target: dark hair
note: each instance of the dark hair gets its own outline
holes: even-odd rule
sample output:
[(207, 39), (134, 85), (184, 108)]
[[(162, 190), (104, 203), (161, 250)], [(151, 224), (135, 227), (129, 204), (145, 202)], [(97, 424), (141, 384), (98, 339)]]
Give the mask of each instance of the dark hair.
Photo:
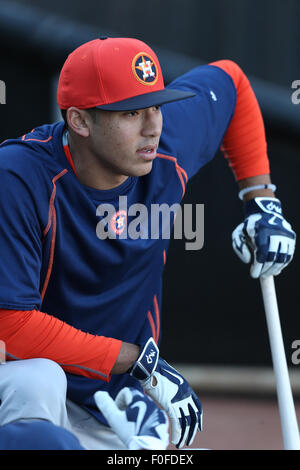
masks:
[[(100, 113), (97, 113), (98, 109), (94, 107), (95, 108), (88, 108), (84, 110), (87, 111), (95, 124), (96, 120), (97, 122), (97, 115)], [(65, 126), (68, 128), (67, 118), (66, 113), (67, 115), (67, 110), (63, 109), (60, 109), (61, 114), (63, 119), (65, 123)]]

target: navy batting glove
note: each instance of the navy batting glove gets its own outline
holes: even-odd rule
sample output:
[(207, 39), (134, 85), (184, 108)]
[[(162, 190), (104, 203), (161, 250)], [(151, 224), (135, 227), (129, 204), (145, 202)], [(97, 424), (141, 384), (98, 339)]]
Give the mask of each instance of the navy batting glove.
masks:
[(257, 197), (244, 203), (245, 220), (234, 231), (232, 235), (232, 244), (235, 252), (244, 263), (251, 263), (250, 274), (253, 278), (266, 277), (272, 275), (277, 276), (291, 261), (295, 252), (296, 235), (291, 226), (284, 218), (282, 214), (281, 202), (277, 198)]
[(159, 351), (153, 339), (151, 337), (146, 344), (131, 371), (131, 375), (139, 379), (144, 391), (166, 411), (169, 417), (171, 424), (171, 442), (180, 449), (184, 444), (191, 445), (197, 432), (202, 430), (202, 406), (200, 401), (188, 382), (184, 379), (180, 373), (159, 356)]

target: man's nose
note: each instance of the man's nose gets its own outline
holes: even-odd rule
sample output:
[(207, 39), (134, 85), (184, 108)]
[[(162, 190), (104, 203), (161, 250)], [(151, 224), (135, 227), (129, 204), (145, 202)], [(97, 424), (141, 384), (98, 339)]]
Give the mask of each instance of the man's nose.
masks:
[(144, 118), (142, 134), (145, 136), (148, 136), (159, 137), (161, 133), (162, 129), (162, 117), (160, 109), (154, 108), (150, 108), (145, 110), (145, 118)]

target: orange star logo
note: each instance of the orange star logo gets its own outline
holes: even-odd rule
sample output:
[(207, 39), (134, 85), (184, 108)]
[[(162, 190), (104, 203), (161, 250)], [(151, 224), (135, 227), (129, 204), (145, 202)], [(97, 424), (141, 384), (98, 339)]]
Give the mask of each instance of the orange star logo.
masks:
[(132, 68), (134, 75), (139, 82), (145, 85), (153, 85), (157, 82), (158, 76), (157, 68), (154, 60), (148, 54), (144, 53), (139, 53), (134, 57), (132, 64)]

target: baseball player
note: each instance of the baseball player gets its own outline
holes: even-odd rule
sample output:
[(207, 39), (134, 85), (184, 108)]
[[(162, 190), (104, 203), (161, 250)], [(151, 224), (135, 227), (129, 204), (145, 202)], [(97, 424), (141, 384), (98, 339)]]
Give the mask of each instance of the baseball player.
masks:
[[(210, 161), (221, 146), (237, 182), (239, 196), (243, 203), (244, 221), (233, 231), (233, 248), (243, 262), (250, 263), (250, 275), (255, 278), (279, 273), (292, 259), (295, 247), (295, 233), (283, 215), (280, 201), (275, 196), (276, 187), (271, 182), (263, 120), (256, 98), (246, 76), (235, 62), (224, 60), (197, 67), (165, 87), (158, 58), (150, 47), (137, 39), (101, 37), (82, 45), (70, 54), (61, 70), (57, 93), (57, 101), (63, 117), (62, 121), (38, 127), (18, 138), (5, 141), (0, 147), (0, 258), (0, 338), (6, 344), (6, 362), (0, 366), (0, 426), (21, 420), (45, 420), (72, 431), (85, 449), (128, 449), (128, 440), (123, 435), (133, 435), (118, 417), (121, 409), (119, 395), (125, 388), (139, 392), (154, 400), (157, 407), (167, 413), (171, 426), (171, 441), (179, 448), (191, 445), (198, 430), (202, 429), (202, 403), (183, 376), (159, 355), (162, 279), (169, 239), (162, 236), (163, 227), (159, 226), (158, 236), (151, 237), (151, 210), (154, 204), (179, 204), (184, 196), (188, 180)], [(159, 433), (160, 423), (154, 420), (155, 442), (138, 442), (135, 448), (163, 448), (166, 432)], [(138, 406), (137, 423), (142, 419), (151, 402)], [(145, 209), (143, 218), (134, 218), (136, 207)], [(175, 216), (168, 221), (172, 229)], [(131, 231), (132, 224), (140, 230)]]

